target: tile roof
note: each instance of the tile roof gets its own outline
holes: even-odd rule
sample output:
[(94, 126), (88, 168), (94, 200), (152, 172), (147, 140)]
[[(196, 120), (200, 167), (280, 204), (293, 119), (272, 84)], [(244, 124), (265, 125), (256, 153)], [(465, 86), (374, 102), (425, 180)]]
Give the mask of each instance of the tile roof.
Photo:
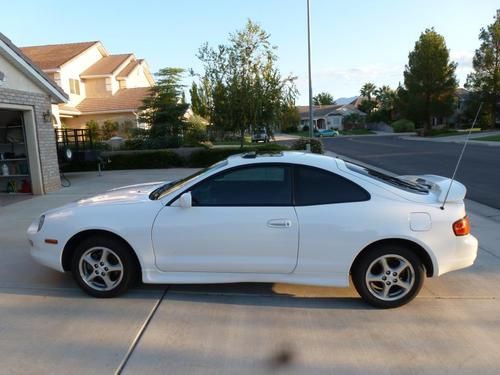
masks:
[(121, 70), (117, 76), (117, 78), (125, 78), (131, 73), (133, 69), (139, 65), (141, 60), (132, 60), (125, 68)]
[(65, 63), (78, 55), (87, 49), (99, 42), (97, 41), (93, 41), (89, 42), (85, 42), (62, 44), (36, 46), (20, 47), (21, 51), (26, 55), (42, 70), (56, 69)]
[[(313, 106), (313, 115), (316, 117), (320, 116), (318, 117), (324, 116), (342, 107), (342, 105), (337, 105), (335, 104), (333, 105)], [(301, 118), (307, 118), (308, 116), (309, 110), (309, 106), (298, 106), (297, 108), (300, 114)]]
[(137, 87), (139, 88), (120, 89), (113, 96), (100, 98), (87, 98), (77, 105), (77, 109), (83, 114), (92, 113), (121, 112), (135, 111), (142, 105), (142, 101), (149, 93), (150, 87)]
[(132, 54), (119, 54), (113, 55), (106, 56), (102, 58), (95, 63), (86, 70), (80, 74), (81, 77), (97, 75), (106, 75), (114, 73)]
[(68, 99), (68, 95), (64, 92), (62, 88), (57, 85), (47, 74), (43, 72), (41, 68), (35, 63), (19, 48), (8, 38), (0, 32), (0, 40), (12, 51), (27, 64), (45, 81), (44, 83), (54, 89), (60, 97), (58, 102), (66, 102)]

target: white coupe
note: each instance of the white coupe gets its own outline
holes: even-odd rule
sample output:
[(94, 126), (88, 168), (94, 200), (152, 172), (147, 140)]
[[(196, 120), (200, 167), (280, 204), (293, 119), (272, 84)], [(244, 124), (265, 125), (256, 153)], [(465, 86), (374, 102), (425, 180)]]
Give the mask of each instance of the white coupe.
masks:
[(476, 257), (479, 242), (470, 234), (470, 225), (464, 209), (465, 186), (446, 178), (433, 175), (395, 177), (341, 159), (300, 152), (282, 152), (262, 155), (252, 153), (236, 155), (181, 180), (123, 187), (46, 212), (33, 222), (27, 231), (33, 257), (42, 264), (62, 272), (71, 271), (80, 287), (94, 297), (113, 297), (125, 291), (141, 276), (144, 283), (198, 283), (279, 282), (347, 287), (351, 278), (360, 296), (374, 306), (385, 308), (400, 306), (412, 300), (421, 289), (424, 277), (433, 277), (472, 265)]

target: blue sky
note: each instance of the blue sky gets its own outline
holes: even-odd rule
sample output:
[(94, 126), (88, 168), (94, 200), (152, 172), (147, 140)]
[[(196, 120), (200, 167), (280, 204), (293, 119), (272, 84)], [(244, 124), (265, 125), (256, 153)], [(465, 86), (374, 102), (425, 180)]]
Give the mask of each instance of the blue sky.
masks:
[[(3, 1), (0, 11), (1, 31), (19, 46), (97, 40), (101, 40), (110, 54), (132, 52), (138, 57), (147, 59), (152, 71), (168, 66), (199, 69), (200, 65), (195, 56), (200, 45), (206, 41), (213, 45), (225, 42), (229, 33), (242, 28), (249, 17), (271, 34), (271, 42), (278, 47), (279, 65), (283, 74), (292, 73), (298, 77), (297, 85), (301, 93), (297, 103), (307, 104), (307, 75), (306, 0), (145, 0), (137, 1), (89, 0), (85, 1), (25, 0), (21, 1)], [(338, 1), (334, 0), (311, 0), (313, 84), (313, 92), (328, 91), (336, 98), (357, 95), (362, 84), (370, 80), (378, 85), (387, 84), (394, 88), (403, 78), (403, 72), (409, 52), (423, 30), (432, 27), (445, 37), (452, 59), (458, 63), (457, 75), (462, 86), (470, 69), (474, 51), (479, 45), (478, 36), (480, 28), (492, 22), (499, 2), (491, 0), (471, 1), (425, 0), (413, 1), (379, 0)], [(192, 81), (186, 78), (186, 85)]]

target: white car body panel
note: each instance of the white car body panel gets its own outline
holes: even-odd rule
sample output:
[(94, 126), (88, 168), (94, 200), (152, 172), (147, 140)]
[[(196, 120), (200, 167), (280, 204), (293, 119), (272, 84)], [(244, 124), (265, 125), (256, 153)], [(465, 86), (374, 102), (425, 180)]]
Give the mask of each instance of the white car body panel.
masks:
[[(149, 200), (149, 193), (160, 184), (133, 185), (79, 201), (45, 213), (45, 222), (39, 232), (37, 218), (28, 229), (28, 237), (32, 245), (31, 253), (38, 262), (63, 272), (62, 253), (67, 243), (74, 236), (86, 230), (100, 230), (110, 232), (124, 239), (135, 252), (141, 266), (144, 283), (284, 282), (315, 285), (348, 286), (350, 268), (357, 255), (367, 246), (381, 240), (394, 239), (408, 240), (425, 250), (432, 262), (434, 276), (469, 266), (475, 261), (478, 245), (477, 240), (471, 235), (456, 237), (452, 230), (452, 223), (466, 215), (463, 200), (465, 186), (458, 183), (452, 187), (445, 209), (441, 209), (443, 192), (447, 179), (436, 176), (430, 177), (437, 186), (428, 194), (417, 194), (405, 191), (348, 169), (344, 161), (324, 156), (287, 151), (283, 156), (261, 157), (250, 159), (234, 156), (220, 169), (198, 177), (158, 200)], [(181, 207), (174, 201), (180, 194), (211, 174), (233, 167), (257, 163), (288, 163), (314, 166), (343, 176), (367, 190), (371, 196), (370, 200), (363, 202), (291, 207)], [(290, 220), (290, 226), (276, 228), (268, 225), (269, 220)], [(46, 239), (57, 239), (57, 245), (44, 243)]]
[[(261, 273), (291, 273), (297, 265), (298, 245), (298, 224), (294, 207), (194, 207), (188, 208), (166, 206), (159, 213), (153, 226), (152, 239), (156, 257), (156, 265), (161, 271), (192, 272), (238, 272)], [(290, 224), (287, 226), (278, 226), (281, 222)]]

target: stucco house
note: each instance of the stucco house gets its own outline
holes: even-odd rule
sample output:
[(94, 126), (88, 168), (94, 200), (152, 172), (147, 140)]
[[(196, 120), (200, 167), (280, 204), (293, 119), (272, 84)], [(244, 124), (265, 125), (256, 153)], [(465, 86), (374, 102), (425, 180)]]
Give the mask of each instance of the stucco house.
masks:
[(69, 97), (69, 102), (53, 106), (52, 110), (55, 127), (84, 128), (86, 123), (90, 120), (95, 120), (101, 123), (106, 120), (113, 120), (118, 122), (131, 121), (138, 125), (138, 109), (142, 104), (142, 99), (148, 95), (149, 88), (156, 84), (145, 60), (136, 58), (133, 53), (121, 54), (109, 54), (100, 41), (21, 47), (21, 51), (35, 64), (55, 81)]
[[(344, 129), (343, 120), (345, 116), (355, 113), (361, 116), (366, 116), (366, 114), (358, 109), (352, 104), (340, 105), (333, 105), (313, 106), (313, 124), (316, 129), (331, 129), (342, 130)], [(300, 116), (300, 128), (303, 128), (304, 126), (309, 124), (309, 106), (297, 106)]]
[(52, 124), (51, 106), (65, 106), (69, 99), (62, 88), (58, 85), (5, 36), (0, 33), (0, 203), (17, 195), (26, 194), (42, 194), (60, 189), (60, 179), (54, 132)]

